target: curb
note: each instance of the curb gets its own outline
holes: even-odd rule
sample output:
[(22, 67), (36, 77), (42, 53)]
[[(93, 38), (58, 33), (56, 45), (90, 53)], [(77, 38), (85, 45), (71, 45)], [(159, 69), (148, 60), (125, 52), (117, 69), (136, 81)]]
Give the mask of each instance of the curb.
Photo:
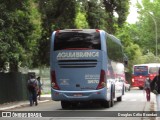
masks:
[[(11, 109), (23, 107), (30, 106), (29, 103), (29, 101), (25, 100), (27, 101), (19, 101), (14, 103), (13, 101), (13, 103), (9, 103), (5, 105), (3, 105), (1, 106), (0, 104), (0, 111), (9, 110)], [(38, 99), (38, 103), (43, 103), (48, 102), (52, 99), (51, 98), (50, 96), (42, 96), (41, 99), (43, 99), (39, 101)]]
[[(7, 107), (0, 108), (0, 111), (5, 110), (17, 108), (28, 106), (29, 106), (29, 102), (25, 103), (27, 102), (23, 103), (20, 103), (20, 104)], [(42, 103), (50, 101), (51, 100), (46, 100), (42, 101), (37, 102), (39, 103)]]

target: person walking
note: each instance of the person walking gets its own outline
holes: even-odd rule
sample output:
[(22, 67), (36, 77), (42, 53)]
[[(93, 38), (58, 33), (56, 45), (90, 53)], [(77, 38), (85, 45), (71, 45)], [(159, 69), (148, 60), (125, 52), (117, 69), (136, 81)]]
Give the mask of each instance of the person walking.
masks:
[(147, 101), (150, 101), (150, 90), (151, 92), (150, 83), (150, 78), (146, 78), (144, 85), (144, 89), (146, 92), (146, 97)]
[(37, 77), (38, 85), (38, 89), (37, 96), (39, 99), (40, 100), (41, 93), (42, 87), (41, 78), (39, 77)]
[(157, 111), (160, 111), (160, 69), (159, 67), (158, 74), (159, 75), (155, 76), (150, 85), (151, 87), (151, 91), (156, 95), (157, 107)]
[(27, 86), (29, 92), (29, 96), (30, 106), (32, 106), (35, 102), (36, 107), (38, 105), (37, 98), (37, 92), (38, 82), (35, 77), (36, 76), (31, 74), (30, 76), (30, 80), (29, 78)]

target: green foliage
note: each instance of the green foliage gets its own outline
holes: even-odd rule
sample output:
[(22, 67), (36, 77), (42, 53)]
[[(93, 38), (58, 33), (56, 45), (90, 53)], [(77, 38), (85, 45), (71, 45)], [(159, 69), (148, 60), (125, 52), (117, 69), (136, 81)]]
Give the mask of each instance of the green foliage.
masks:
[(28, 10), (33, 9), (26, 5), (30, 5), (30, 1), (25, 0), (23, 1), (14, 1), (11, 8), (5, 0), (0, 8), (2, 9), (1, 17), (0, 19), (3, 21), (0, 28), (1, 28), (0, 37), (1, 43), (7, 48), (3, 49), (3, 48), (1, 49), (5, 50), (0, 52), (1, 56), (3, 56), (0, 61), (4, 61), (3, 68), (5, 68), (5, 63), (9, 63), (10, 67), (10, 71), (18, 71), (18, 67), (20, 64), (29, 66), (32, 62), (32, 59), (34, 55), (34, 52), (36, 48), (37, 39), (39, 35), (37, 35), (37, 30), (35, 29), (38, 29), (35, 23), (31, 23), (33, 22), (31, 19), (32, 14), (31, 11)]
[(102, 10), (103, 6), (101, 3), (101, 0), (98, 4), (98, 2), (94, 0), (92, 0), (88, 1), (86, 4), (85, 2), (86, 6), (86, 10), (87, 20), (90, 27), (90, 28), (94, 29), (95, 27), (96, 29), (101, 27), (99, 26), (103, 24), (102, 21), (103, 20), (105, 19), (106, 14), (104, 10), (103, 8)]
[[(107, 29), (109, 33), (115, 34), (117, 30), (117, 26), (119, 27), (123, 27), (124, 22), (125, 23), (127, 16), (129, 12), (128, 13), (129, 7), (129, 1), (127, 0), (103, 0), (103, 1), (105, 8), (106, 11), (108, 15), (107, 22), (106, 20), (107, 24), (108, 24)], [(118, 17), (117, 19), (114, 15), (115, 11), (118, 15)]]
[[(158, 6), (160, 5), (160, 1), (156, 0), (155, 0), (152, 2), (149, 0), (142, 0), (143, 6), (143, 7), (139, 4), (137, 4), (137, 5), (139, 9), (138, 14), (139, 12), (139, 20), (137, 23), (133, 24), (126, 24), (121, 28), (123, 29), (118, 29), (116, 35), (117, 33), (118, 38), (120, 38), (121, 39), (124, 46), (124, 50), (127, 55), (129, 58), (129, 69), (131, 73), (132, 66), (135, 64), (148, 63), (160, 62), (160, 60), (158, 56), (157, 57), (155, 56), (156, 40), (156, 25), (159, 29), (160, 20), (159, 22), (160, 14), (160, 9)], [(159, 30), (158, 28), (157, 31), (157, 42), (159, 43), (160, 36), (159, 35)], [(159, 52), (160, 47), (158, 43), (157, 46)], [(156, 20), (156, 24), (155, 22)]]
[[(116, 0), (109, 1), (107, 0), (97, 0), (99, 1), (91, 0), (83, 1), (85, 0), (1, 0), (0, 9), (1, 10), (0, 17), (0, 71), (5, 71), (6, 67), (9, 63), (11, 71), (18, 71), (18, 67), (21, 67), (25, 66), (30, 67), (34, 67), (46, 65), (50, 65), (49, 64), (50, 37), (53, 31), (58, 29), (75, 28), (96, 28), (105, 30), (108, 32), (113, 34), (120, 30), (119, 32), (120, 36), (128, 37), (128, 39), (122, 40), (124, 44), (128, 45), (132, 45), (129, 36), (125, 36), (126, 33), (120, 34), (124, 23), (128, 13), (128, 0), (122, 0), (124, 1)], [(124, 51), (128, 51), (128, 55), (132, 58), (131, 54), (137, 54), (128, 48)], [(114, 16), (114, 10), (119, 16), (117, 17)]]
[(40, 10), (42, 14), (44, 25), (47, 25), (45, 26), (49, 28), (47, 29), (51, 29), (51, 25), (52, 26), (52, 30), (57, 29), (71, 28), (75, 28), (74, 21), (76, 16), (77, 8), (76, 10), (77, 4), (75, 0), (47, 0), (49, 1), (40, 0), (39, 5)]
[(38, 49), (39, 47), (38, 55), (35, 57), (39, 60), (34, 64), (42, 65), (47, 66), (45, 65), (49, 66), (49, 59), (50, 41), (50, 37), (52, 33), (54, 30), (72, 28), (76, 28), (75, 21), (77, 13), (77, 2), (74, 0), (51, 0), (43, 1), (45, 0), (40, 0), (39, 3), (39, 9), (42, 15), (42, 27), (43, 27), (40, 41), (39, 42)]
[(142, 62), (140, 63), (155, 63), (153, 62), (157, 63), (155, 62), (160, 61), (160, 58), (156, 57), (155, 56), (154, 54), (148, 51), (148, 53), (147, 54), (142, 56), (140, 59), (143, 59), (141, 60)]
[(136, 26), (132, 25), (126, 24), (125, 25), (123, 28), (119, 28), (116, 34), (116, 35), (121, 41), (123, 45), (125, 54), (126, 54), (129, 60), (129, 63), (128, 68), (130, 72), (131, 72), (133, 64), (138, 64), (136, 63), (141, 61), (139, 60), (138, 60), (142, 55), (141, 49), (138, 44), (134, 43), (133, 42), (132, 40), (135, 35), (136, 31), (135, 29), (134, 31), (134, 27)]
[(76, 28), (80, 28), (78, 29), (82, 28), (80, 29), (87, 28), (89, 27), (87, 22), (86, 19), (86, 14), (82, 11), (79, 10), (75, 19), (75, 22)]
[[(148, 0), (143, 0), (142, 3), (143, 3), (143, 7), (139, 4), (138, 3), (139, 11), (139, 22), (136, 24), (138, 24), (140, 29), (139, 28), (139, 33), (137, 37), (141, 40), (136, 42), (143, 47), (143, 50), (144, 54), (149, 50), (151, 52), (155, 54), (156, 48), (156, 40), (158, 44), (159, 43), (160, 38), (159, 34), (160, 32), (159, 28), (160, 22), (159, 20), (160, 16), (160, 8), (158, 6), (160, 5), (160, 1), (156, 0), (155, 0), (152, 2), (151, 2)], [(156, 27), (157, 29), (157, 41), (156, 38)], [(159, 45), (158, 45), (157, 49), (158, 48), (157, 52), (158, 51), (160, 50)]]

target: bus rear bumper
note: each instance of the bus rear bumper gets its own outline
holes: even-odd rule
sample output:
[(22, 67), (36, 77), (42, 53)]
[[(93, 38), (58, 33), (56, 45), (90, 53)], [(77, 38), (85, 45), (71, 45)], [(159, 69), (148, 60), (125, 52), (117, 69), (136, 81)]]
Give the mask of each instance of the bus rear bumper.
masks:
[(107, 100), (107, 99), (106, 95), (107, 97), (106, 89), (104, 88), (99, 90), (83, 91), (66, 91), (56, 90), (52, 89), (51, 92), (52, 100), (57, 101), (83, 101), (98, 100)]
[(145, 85), (143, 84), (132, 84), (132, 87), (143, 87)]

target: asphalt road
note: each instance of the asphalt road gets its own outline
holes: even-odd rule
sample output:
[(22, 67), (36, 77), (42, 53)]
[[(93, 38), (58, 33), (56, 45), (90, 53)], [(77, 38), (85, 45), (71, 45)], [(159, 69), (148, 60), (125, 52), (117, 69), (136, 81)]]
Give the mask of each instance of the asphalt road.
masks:
[[(125, 120), (144, 120), (142, 119), (149, 120), (153, 120), (156, 118), (154, 117), (142, 116), (142, 111), (146, 111), (146, 114), (150, 114), (150, 112), (152, 112), (156, 109), (155, 102), (155, 95), (151, 93), (151, 101), (147, 103), (144, 91), (137, 88), (132, 88), (131, 91), (126, 92), (124, 96), (122, 97), (122, 101), (120, 102), (115, 101), (115, 103), (113, 107), (107, 108), (103, 108), (98, 104), (87, 105), (85, 104), (79, 106), (75, 108), (71, 108), (66, 110), (62, 110), (60, 102), (53, 101), (51, 100), (47, 102), (43, 103), (40, 103), (38, 106), (34, 106), (30, 107), (29, 105), (24, 107), (7, 110), (12, 112), (12, 115), (16, 118), (3, 118), (3, 120), (7, 120), (12, 119), (10, 120), (16, 119), (14, 120), (23, 119), (29, 119), (27, 118), (23, 118), (15, 117), (18, 115), (17, 112), (19, 113), (19, 115), (25, 117), (26, 116), (36, 116), (41, 117), (42, 115), (42, 118), (28, 118), (35, 120), (35, 119), (54, 120), (91, 120), (89, 119), (96, 120)], [(155, 114), (151, 114), (155, 116), (157, 115)], [(0, 120), (2, 119), (1, 117)]]

